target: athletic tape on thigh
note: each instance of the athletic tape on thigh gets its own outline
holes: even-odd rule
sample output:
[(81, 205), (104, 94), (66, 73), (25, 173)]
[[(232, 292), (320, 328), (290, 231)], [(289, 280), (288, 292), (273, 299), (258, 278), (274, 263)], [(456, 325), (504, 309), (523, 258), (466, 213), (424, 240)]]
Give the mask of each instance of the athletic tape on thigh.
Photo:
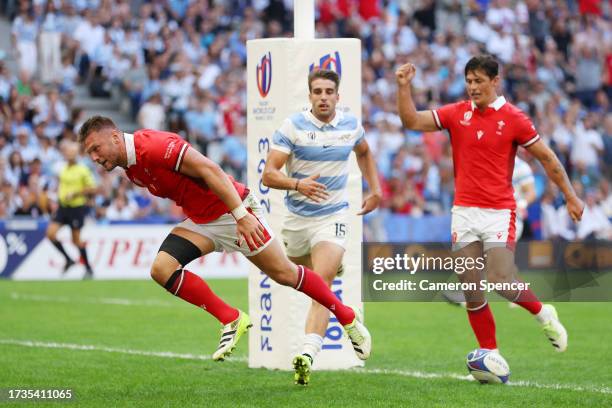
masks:
[(175, 234), (170, 233), (166, 238), (161, 245), (158, 252), (163, 251), (171, 255), (183, 266), (185, 266), (195, 259), (199, 258), (202, 254), (200, 249), (190, 241)]

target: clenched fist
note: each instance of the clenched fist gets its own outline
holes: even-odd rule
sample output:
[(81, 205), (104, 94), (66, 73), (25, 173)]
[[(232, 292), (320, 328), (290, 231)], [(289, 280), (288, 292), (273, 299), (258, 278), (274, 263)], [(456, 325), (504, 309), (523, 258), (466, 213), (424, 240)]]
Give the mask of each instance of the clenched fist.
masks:
[(401, 86), (405, 85), (410, 84), (416, 73), (416, 67), (411, 63), (406, 63), (398, 68), (396, 71), (396, 79), (397, 83)]

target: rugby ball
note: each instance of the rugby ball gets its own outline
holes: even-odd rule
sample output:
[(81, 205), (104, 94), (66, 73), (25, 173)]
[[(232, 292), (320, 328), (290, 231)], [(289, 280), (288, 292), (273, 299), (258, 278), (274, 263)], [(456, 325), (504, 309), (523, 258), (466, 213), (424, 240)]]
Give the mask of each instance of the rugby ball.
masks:
[(506, 383), (510, 375), (510, 371), (509, 366), (505, 359), (496, 351), (487, 349), (477, 349), (468, 353), (466, 361), (467, 369), (472, 376), (482, 384), (493, 384)]

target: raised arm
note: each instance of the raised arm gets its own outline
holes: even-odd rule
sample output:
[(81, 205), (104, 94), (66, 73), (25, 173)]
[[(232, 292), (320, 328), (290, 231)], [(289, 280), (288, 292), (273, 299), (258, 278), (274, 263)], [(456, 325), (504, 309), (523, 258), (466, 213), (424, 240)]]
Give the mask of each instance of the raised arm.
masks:
[(431, 111), (417, 111), (414, 104), (411, 93), (411, 89), (412, 81), (416, 73), (416, 67), (410, 62), (399, 67), (396, 72), (396, 79), (398, 88), (397, 97), (398, 110), (403, 126), (409, 129), (420, 131), (434, 131), (438, 130)]

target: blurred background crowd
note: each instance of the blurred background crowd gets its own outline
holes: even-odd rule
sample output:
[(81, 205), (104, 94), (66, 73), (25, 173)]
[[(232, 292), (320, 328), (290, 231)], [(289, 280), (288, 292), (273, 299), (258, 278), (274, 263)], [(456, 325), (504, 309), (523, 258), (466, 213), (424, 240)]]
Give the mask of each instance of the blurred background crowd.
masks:
[[(362, 39), (363, 105), (362, 117), (367, 139), (376, 157), (384, 191), (383, 207), (366, 218), (366, 240), (400, 239), (397, 225), (430, 232), (440, 219), (445, 226), (453, 202), (453, 169), (448, 136), (442, 132), (424, 133), (403, 130), (396, 110), (395, 68), (408, 60), (416, 64), (415, 101), (421, 110), (465, 98), (463, 70), (468, 58), (484, 51), (495, 55), (502, 64), (503, 95), (530, 115), (543, 139), (555, 150), (588, 208), (585, 214), (590, 230), (579, 233), (564, 214), (561, 197), (536, 161), (524, 152), (518, 152), (534, 170), (537, 199), (529, 208), (525, 237), (546, 238), (560, 234), (568, 239), (589, 237), (612, 238), (612, 111), (612, 54), (611, 3), (599, 0), (317, 0), (316, 37), (354, 37)], [(236, 178), (246, 182), (246, 40), (293, 35), (293, 0), (164, 0), (142, 1), (108, 0), (5, 1), (0, 2), (11, 44), (0, 52), (0, 218), (19, 216), (47, 217), (56, 205), (57, 170), (62, 166), (62, 140), (72, 140), (88, 113), (75, 102), (78, 89), (86, 89), (90, 97), (112, 99), (132, 119), (134, 128), (167, 129), (181, 134)], [(100, 186), (91, 215), (99, 221), (173, 222), (183, 216), (179, 208), (129, 184), (120, 171), (108, 174), (90, 164)], [(449, 235), (447, 226), (439, 233)]]

